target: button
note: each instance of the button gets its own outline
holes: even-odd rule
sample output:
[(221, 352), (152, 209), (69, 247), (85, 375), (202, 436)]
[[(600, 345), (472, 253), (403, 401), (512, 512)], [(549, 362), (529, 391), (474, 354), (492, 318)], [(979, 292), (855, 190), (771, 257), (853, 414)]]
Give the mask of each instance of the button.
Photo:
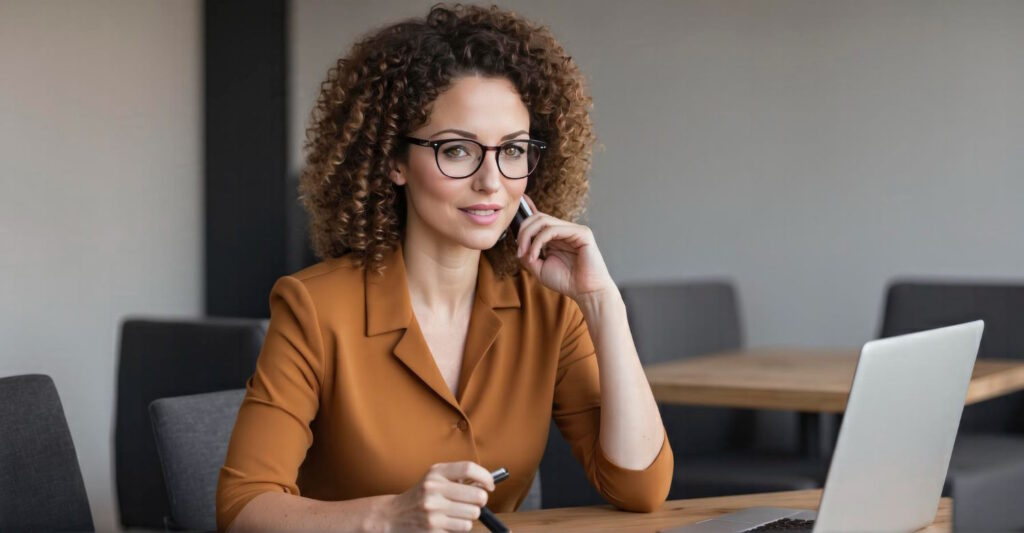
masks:
[(468, 423), (467, 421), (463, 419), (464, 420), (459, 420), (456, 426), (460, 431), (464, 432), (468, 430)]

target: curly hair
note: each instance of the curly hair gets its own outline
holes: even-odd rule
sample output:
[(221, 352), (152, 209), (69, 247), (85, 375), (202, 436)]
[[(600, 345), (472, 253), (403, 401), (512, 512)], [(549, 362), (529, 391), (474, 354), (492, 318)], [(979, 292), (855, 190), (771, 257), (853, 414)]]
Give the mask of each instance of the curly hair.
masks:
[[(392, 24), (362, 38), (329, 70), (312, 113), (304, 147), (306, 161), (299, 182), (300, 199), (310, 216), (311, 243), (320, 259), (350, 254), (356, 265), (381, 273), (384, 255), (398, 246), (406, 223), (404, 189), (388, 179), (395, 162), (406, 156), (408, 147), (400, 137), (428, 122), (433, 101), (460, 76), (505, 77), (515, 86), (530, 116), (530, 137), (544, 140), (549, 145), (539, 167), (528, 179), (527, 192), (541, 211), (570, 221), (582, 214), (586, 200), (594, 137), (589, 111), (593, 104), (578, 67), (546, 28), (499, 7), (433, 5), (427, 16)], [(505, 238), (485, 253), (496, 272), (503, 277), (520, 272), (513, 239)]]

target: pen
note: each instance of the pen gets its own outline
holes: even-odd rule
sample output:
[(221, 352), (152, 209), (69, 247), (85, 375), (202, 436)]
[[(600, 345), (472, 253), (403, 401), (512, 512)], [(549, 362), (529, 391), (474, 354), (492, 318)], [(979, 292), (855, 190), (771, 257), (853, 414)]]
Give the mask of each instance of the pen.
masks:
[(494, 533), (508, 533), (509, 529), (496, 517), (492, 511), (485, 506), (481, 508), (481, 511), (479, 519), (488, 529), (490, 531)]
[[(508, 533), (509, 529), (496, 517), (492, 511), (485, 506), (481, 508), (480, 520), (492, 533)], [(490, 473), (491, 474), (495, 484), (499, 483), (509, 477), (509, 472), (504, 468), (500, 468)]]

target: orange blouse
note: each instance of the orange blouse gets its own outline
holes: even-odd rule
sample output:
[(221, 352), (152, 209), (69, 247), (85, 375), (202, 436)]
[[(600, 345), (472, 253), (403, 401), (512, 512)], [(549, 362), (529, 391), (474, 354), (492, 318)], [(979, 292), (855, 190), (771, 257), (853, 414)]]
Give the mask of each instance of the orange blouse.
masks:
[(597, 358), (583, 315), (574, 301), (542, 286), (529, 272), (500, 280), (482, 254), (456, 397), (446, 385), (413, 314), (401, 247), (386, 256), (384, 273), (379, 276), (355, 267), (349, 257), (328, 260), (277, 281), (270, 295), (271, 320), (254, 375), (250, 378), (220, 474), (217, 495), (217, 527), (224, 531), (248, 502), (263, 492), (280, 491), (321, 500), (341, 500), (404, 492), (420, 480), (433, 463), (471, 460), (490, 470), (505, 466), (512, 476), (492, 493), (487, 506), (497, 512), (513, 511), (524, 500), (545, 449), (550, 419), (554, 419), (592, 483), (609, 502), (625, 510), (651, 511), (665, 500), (671, 481), (674, 460), (667, 439), (652, 464), (643, 470), (629, 470), (611, 463), (599, 445), (600, 393)]

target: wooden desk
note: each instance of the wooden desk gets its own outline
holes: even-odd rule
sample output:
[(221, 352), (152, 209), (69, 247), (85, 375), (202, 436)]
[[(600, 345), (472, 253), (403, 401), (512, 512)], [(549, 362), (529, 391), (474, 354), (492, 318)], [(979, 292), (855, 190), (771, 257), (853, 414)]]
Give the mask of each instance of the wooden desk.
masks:
[[(809, 509), (816, 509), (820, 500), (821, 489), (711, 498), (668, 501), (657, 511), (647, 514), (623, 512), (608, 506), (581, 507), (498, 514), (499, 518), (515, 533), (527, 531), (551, 531), (566, 532), (575, 531), (654, 532), (695, 522), (748, 507), (763, 506)], [(942, 498), (934, 522), (923, 530), (929, 532), (951, 532), (951, 499)], [(472, 531), (487, 532), (486, 528), (477, 522)]]
[[(655, 397), (661, 403), (743, 408), (790, 410), (806, 412), (839, 413), (844, 411), (860, 350), (817, 350), (772, 348), (719, 353), (648, 366), (645, 370)], [(977, 359), (965, 403), (971, 404), (1024, 389), (1024, 360)]]

